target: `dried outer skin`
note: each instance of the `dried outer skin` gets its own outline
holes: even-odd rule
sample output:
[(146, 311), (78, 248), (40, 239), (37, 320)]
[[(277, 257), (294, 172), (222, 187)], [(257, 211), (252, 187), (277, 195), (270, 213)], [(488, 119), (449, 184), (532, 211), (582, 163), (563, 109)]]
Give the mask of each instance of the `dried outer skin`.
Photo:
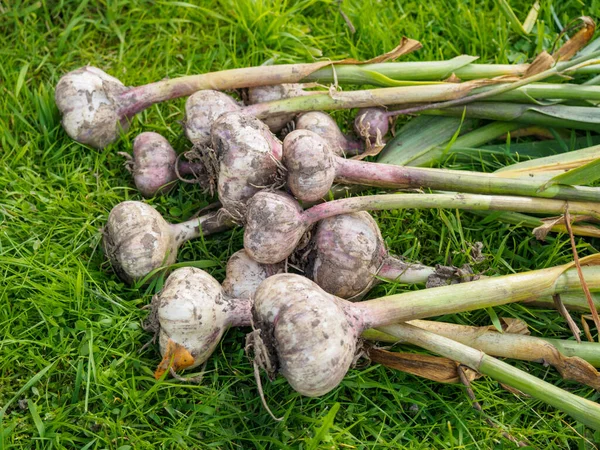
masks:
[(104, 229), (103, 246), (106, 255), (115, 271), (120, 278), (129, 283), (142, 278), (159, 266), (175, 263), (178, 247), (175, 237), (172, 232), (171, 227), (154, 208), (144, 203), (135, 201), (127, 201), (119, 204), (112, 209), (109, 215), (107, 223)]
[(295, 128), (307, 130), (311, 131), (326, 140), (333, 152), (337, 155), (342, 156), (347, 153), (356, 153), (356, 149), (349, 149), (349, 139), (342, 133), (334, 119), (327, 113), (320, 111), (312, 111), (301, 114), (296, 120)]
[(284, 268), (284, 264), (262, 264), (257, 262), (250, 258), (244, 249), (242, 249), (233, 254), (228, 261), (226, 271), (226, 277), (222, 284), (222, 287), (227, 296), (235, 298), (253, 298), (257, 288), (263, 280), (278, 273), (282, 272)]
[(302, 219), (302, 210), (298, 203), (291, 197), (281, 192), (260, 191), (248, 201), (244, 237), (244, 247), (248, 255), (256, 261), (265, 264), (275, 264), (285, 260), (293, 251), (308, 227)]
[(133, 150), (134, 162), (133, 171), (134, 181), (136, 186), (143, 196), (147, 198), (155, 196), (159, 192), (165, 193), (174, 186), (173, 181), (177, 180), (175, 169), (177, 158), (177, 154), (167, 140), (159, 134), (154, 132), (144, 132), (136, 137), (133, 144)]
[(280, 141), (273, 135), (265, 124), (253, 116), (248, 116), (241, 112), (232, 112), (221, 115), (215, 122), (211, 131), (213, 148), (219, 157), (219, 170), (218, 191), (219, 197), (224, 207), (235, 217), (243, 214), (246, 202), (262, 187), (267, 187), (273, 184), (277, 177), (277, 169), (282, 157), (282, 146)]
[[(305, 94), (300, 84), (281, 84), (277, 85), (253, 87), (248, 89), (248, 105), (279, 100), (286, 98), (297, 97)], [(294, 119), (295, 113), (273, 116), (263, 120), (269, 127), (273, 133), (279, 132), (288, 123)]]
[(194, 362), (189, 368), (193, 368), (203, 363), (213, 352), (229, 324), (230, 311), (233, 309), (232, 300), (226, 299), (219, 283), (211, 276), (200, 269), (189, 267), (185, 267), (176, 270), (169, 276), (159, 296), (157, 315), (160, 324), (159, 341), (161, 356), (165, 353), (169, 339), (186, 348), (194, 358)]
[(309, 257), (310, 263), (306, 273), (313, 280), (322, 288), (329, 293), (341, 298), (356, 300), (376, 281), (375, 277), (387, 256), (385, 245), (378, 225), (368, 212), (362, 212), (334, 216), (320, 221), (313, 237), (313, 249)]
[(55, 100), (58, 108), (62, 115), (62, 126), (71, 138), (81, 143), (86, 144), (98, 149), (102, 149), (118, 137), (121, 129), (125, 131), (130, 127), (127, 117), (121, 117), (118, 96), (127, 90), (123, 83), (99, 69), (91, 66), (86, 66), (66, 74), (59, 81), (55, 90)]
[(336, 169), (334, 155), (326, 140), (312, 131), (302, 129), (293, 131), (286, 136), (283, 142), (283, 162), (287, 170), (287, 185), (291, 192), (300, 200), (309, 202), (318, 200), (327, 195), (335, 179)]
[(202, 90), (196, 92), (187, 99), (185, 108), (186, 114), (185, 132), (187, 137), (193, 144), (204, 146), (210, 145), (211, 141), (211, 128), (214, 123), (223, 113), (240, 110), (240, 105), (233, 98), (221, 92), (213, 90)]
[(261, 331), (261, 337), (269, 351), (273, 364), (288, 381), (295, 390), (305, 396), (316, 397), (325, 394), (335, 388), (342, 381), (354, 358), (359, 327), (355, 324), (356, 320), (348, 315), (339, 301), (306, 278), (292, 274), (278, 274), (267, 279), (258, 287), (253, 312), (254, 322)]

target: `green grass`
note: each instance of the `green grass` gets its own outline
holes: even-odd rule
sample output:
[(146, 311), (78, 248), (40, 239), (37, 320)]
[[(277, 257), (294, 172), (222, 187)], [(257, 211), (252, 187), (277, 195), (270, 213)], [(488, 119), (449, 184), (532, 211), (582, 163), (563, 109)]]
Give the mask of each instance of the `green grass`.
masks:
[[(315, 56), (369, 58), (392, 48), (403, 34), (422, 41), (424, 49), (406, 59), (441, 59), (464, 53), (480, 55), (483, 62), (507, 63), (533, 57), (537, 48), (550, 48), (558, 30), (551, 13), (551, 5), (563, 24), (582, 14), (600, 17), (600, 1), (542, 1), (540, 18), (545, 21), (545, 36), (526, 39), (515, 35), (493, 1), (437, 1), (343, 2), (343, 8), (358, 30), (351, 34), (333, 1), (208, 1), (196, 3), (159, 1), (10, 1), (0, 3), (0, 340), (0, 448), (152, 449), (157, 448), (337, 448), (341, 449), (420, 448), (513, 448), (498, 429), (489, 427), (472, 407), (463, 387), (441, 385), (376, 366), (351, 370), (341, 386), (318, 400), (296, 395), (282, 378), (264, 385), (269, 406), (286, 420), (275, 424), (260, 405), (251, 368), (243, 352), (245, 330), (231, 330), (209, 362), (202, 385), (186, 385), (169, 379), (156, 383), (151, 374), (160, 358), (156, 345), (138, 352), (151, 337), (140, 327), (150, 295), (122, 284), (105, 266), (100, 246), (101, 229), (111, 208), (123, 199), (140, 199), (117, 151), (131, 152), (131, 141), (140, 131), (160, 131), (182, 151), (186, 146), (181, 127), (184, 99), (153, 107), (137, 117), (123, 140), (98, 153), (71, 141), (62, 130), (52, 94), (60, 75), (88, 63), (102, 68), (130, 86), (179, 75), (260, 64), (311, 61)], [(471, 243), (483, 242), (486, 259), (474, 269), (491, 275), (551, 266), (572, 259), (566, 236), (551, 236), (545, 244), (535, 241), (528, 231), (452, 211), (394, 211), (377, 215), (390, 251), (427, 263), (462, 264), (470, 261)], [(514, 436), (538, 448), (592, 448), (599, 437), (561, 413), (530, 398), (517, 397), (489, 379), (479, 379), (472, 386), (485, 414)], [(208, 271), (222, 280), (226, 258), (242, 246), (240, 229), (184, 245), (178, 260), (209, 260), (218, 263)], [(536, 335), (570, 337), (565, 323), (555, 312), (514, 305), (495, 309), (497, 314), (525, 319)], [(185, 184), (168, 197), (149, 201), (170, 221), (182, 220), (209, 202), (196, 187)], [(591, 389), (562, 381), (553, 370), (526, 362), (515, 365), (594, 401), (600, 396)], [(444, 318), (466, 324), (490, 324), (488, 312), (480, 311)], [(597, 241), (577, 240), (581, 256), (597, 251)], [(401, 285), (380, 285), (371, 296), (407, 289)], [(531, 2), (511, 2), (522, 21)], [(344, 122), (351, 114), (335, 113)]]

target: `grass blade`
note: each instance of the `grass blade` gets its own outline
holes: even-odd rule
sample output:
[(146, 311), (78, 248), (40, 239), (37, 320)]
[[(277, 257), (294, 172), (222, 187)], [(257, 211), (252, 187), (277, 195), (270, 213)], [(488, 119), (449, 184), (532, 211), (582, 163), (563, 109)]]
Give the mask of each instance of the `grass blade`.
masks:
[(335, 417), (340, 408), (340, 403), (336, 402), (326, 416), (323, 421), (323, 423), (315, 435), (308, 444), (307, 447), (309, 449), (316, 449), (324, 438), (333, 424), (335, 419)]

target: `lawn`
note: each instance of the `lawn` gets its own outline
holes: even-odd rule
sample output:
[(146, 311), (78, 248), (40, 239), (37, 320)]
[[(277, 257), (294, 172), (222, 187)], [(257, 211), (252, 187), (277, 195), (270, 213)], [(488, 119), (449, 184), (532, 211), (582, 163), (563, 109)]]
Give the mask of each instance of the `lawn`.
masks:
[[(504, 431), (536, 448), (593, 448), (600, 436), (562, 413), (531, 398), (512, 393), (488, 378), (479, 378), (471, 387), (484, 412), (474, 411), (464, 385), (443, 385), (374, 365), (362, 365), (350, 371), (339, 388), (316, 400), (295, 394), (283, 378), (263, 384), (270, 408), (285, 420), (274, 423), (260, 403), (251, 366), (243, 351), (245, 330), (230, 330), (209, 362), (201, 385), (152, 378), (160, 356), (156, 344), (141, 348), (153, 337), (141, 328), (153, 290), (126, 286), (107, 268), (100, 245), (102, 228), (113, 205), (128, 199), (141, 200), (119, 152), (131, 152), (131, 142), (141, 131), (157, 131), (169, 139), (180, 152), (188, 148), (182, 129), (184, 99), (155, 106), (136, 117), (127, 135), (101, 152), (73, 142), (63, 131), (54, 101), (54, 87), (62, 74), (84, 65), (95, 65), (132, 86), (170, 77), (268, 63), (305, 62), (327, 57), (367, 59), (392, 49), (403, 35), (419, 40), (424, 46), (405, 60), (440, 60), (462, 54), (480, 55), (480, 62), (510, 63), (530, 61), (540, 49), (550, 49), (562, 25), (583, 14), (600, 18), (600, 0), (542, 1), (540, 15), (545, 31), (525, 39), (514, 32), (495, 1), (342, 1), (341, 7), (357, 30), (353, 33), (340, 13), (338, 1), (303, 0), (291, 2), (257, 1), (38, 1), (0, 0), (0, 325), (0, 448), (83, 448), (88, 449), (227, 448), (379, 449), (384, 448), (512, 448), (516, 445), (502, 436)], [(487, 275), (506, 274), (569, 262), (572, 258), (568, 235), (549, 236), (546, 242), (537, 242), (528, 230), (451, 210), (406, 210), (376, 214), (390, 252), (429, 264), (472, 264), (476, 271)], [(183, 245), (178, 261), (201, 261), (217, 279), (223, 280), (226, 259), (242, 245), (240, 228)], [(512, 305), (493, 309), (497, 316), (523, 318), (537, 336), (572, 338), (564, 320), (554, 311)], [(182, 221), (212, 201), (193, 185), (183, 185), (167, 196), (149, 200), (169, 221)], [(551, 367), (512, 361), (518, 367), (595, 402), (600, 395), (592, 389), (562, 379)], [(492, 323), (488, 310), (443, 317), (458, 323), (484, 325)], [(371, 291), (370, 297), (411, 289), (403, 285), (385, 284)], [(580, 257), (597, 251), (597, 242), (591, 239), (577, 239)], [(527, 15), (531, 1), (510, 1), (521, 19)], [(484, 261), (474, 262), (470, 254), (475, 242), (483, 242)], [(347, 126), (350, 113), (336, 113), (334, 117)]]

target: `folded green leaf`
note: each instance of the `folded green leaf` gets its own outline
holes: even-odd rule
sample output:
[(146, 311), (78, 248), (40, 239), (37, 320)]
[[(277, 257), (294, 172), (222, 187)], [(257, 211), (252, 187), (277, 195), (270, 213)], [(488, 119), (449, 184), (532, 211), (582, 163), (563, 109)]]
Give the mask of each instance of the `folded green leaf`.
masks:
[(441, 156), (443, 152), (443, 147), (454, 135), (458, 131), (472, 127), (473, 121), (466, 121), (461, 125), (461, 119), (438, 117), (419, 116), (412, 119), (398, 131), (396, 135), (385, 147), (379, 155), (378, 162), (387, 164), (416, 166), (427, 165)]
[[(512, 174), (524, 173), (528, 175), (535, 172), (560, 171), (571, 171), (578, 168), (595, 161), (600, 158), (600, 145), (595, 146), (556, 155), (554, 155), (509, 165), (498, 170), (494, 173), (501, 173), (502, 176), (512, 176)], [(575, 184), (588, 184), (594, 180), (585, 182)]]
[(556, 176), (544, 184), (540, 189), (540, 191), (544, 190), (553, 185), (561, 184), (562, 185), (582, 185), (589, 184), (599, 179), (600, 179), (600, 158), (589, 163)]
[(571, 128), (585, 130), (598, 131), (600, 123), (600, 108), (561, 105), (541, 106), (502, 102), (475, 102), (467, 105), (435, 110), (423, 111), (423, 114), (457, 117), (461, 117), (466, 107), (466, 118), (473, 118), (502, 121), (516, 121), (522, 123), (538, 125), (546, 127), (565, 128)]

